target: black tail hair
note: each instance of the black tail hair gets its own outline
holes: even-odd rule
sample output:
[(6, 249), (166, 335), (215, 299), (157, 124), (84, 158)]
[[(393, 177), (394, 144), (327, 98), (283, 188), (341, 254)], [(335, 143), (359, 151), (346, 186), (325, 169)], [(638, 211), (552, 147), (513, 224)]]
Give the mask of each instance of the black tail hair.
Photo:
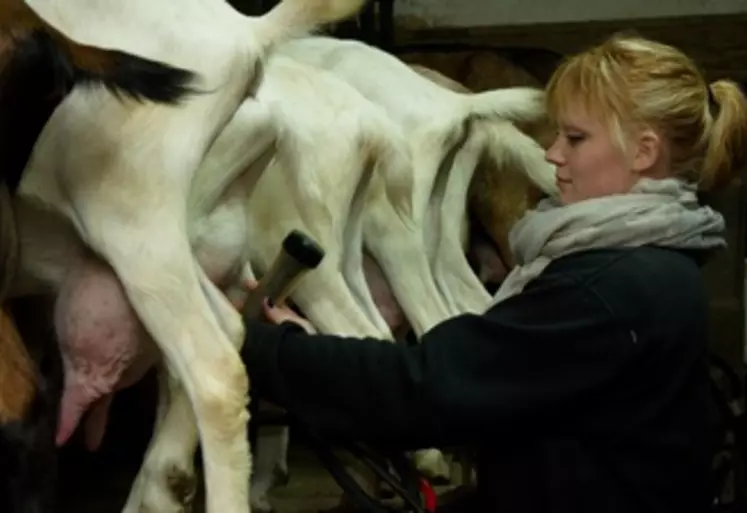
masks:
[(20, 183), (22, 174), (37, 138), (54, 110), (76, 84), (101, 84), (118, 97), (128, 97), (138, 101), (149, 100), (165, 104), (176, 104), (191, 93), (197, 93), (188, 85), (197, 76), (192, 72), (115, 50), (106, 50), (80, 45), (44, 30), (36, 30), (20, 37), (8, 36), (7, 54), (0, 55), (3, 66), (0, 70), (0, 140), (4, 141), (0, 159), (3, 164), (0, 177), (14, 193)]
[(70, 69), (72, 81), (77, 84), (101, 84), (117, 97), (125, 96), (138, 101), (150, 100), (158, 103), (169, 104), (176, 104), (187, 96), (198, 92), (188, 85), (195, 80), (196, 74), (190, 71), (116, 50), (105, 50), (93, 49), (92, 51), (105, 53), (108, 62), (104, 67), (85, 69), (72, 60)]
[(37, 32), (33, 35), (41, 45), (47, 47), (62, 80), (66, 91), (76, 84), (101, 84), (118, 97), (128, 97), (138, 101), (150, 100), (158, 103), (175, 104), (188, 95), (197, 92), (188, 85), (196, 79), (196, 74), (190, 71), (114, 49), (106, 49), (79, 44), (57, 33)]

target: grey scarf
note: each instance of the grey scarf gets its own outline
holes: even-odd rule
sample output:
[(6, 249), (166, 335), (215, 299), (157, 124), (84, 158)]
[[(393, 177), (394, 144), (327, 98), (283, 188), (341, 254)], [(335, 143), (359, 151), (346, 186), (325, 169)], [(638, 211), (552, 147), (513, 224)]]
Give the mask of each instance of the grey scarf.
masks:
[(564, 206), (555, 198), (543, 200), (516, 223), (509, 235), (509, 241), (518, 265), (510, 272), (487, 308), (522, 291), (526, 284), (538, 276), (552, 260), (575, 252), (597, 248), (615, 248), (640, 246), (648, 244), (679, 249), (713, 249), (727, 246), (723, 237), (725, 226), (723, 217), (712, 209), (698, 204), (695, 187), (676, 179), (641, 179), (629, 193), (591, 199)]

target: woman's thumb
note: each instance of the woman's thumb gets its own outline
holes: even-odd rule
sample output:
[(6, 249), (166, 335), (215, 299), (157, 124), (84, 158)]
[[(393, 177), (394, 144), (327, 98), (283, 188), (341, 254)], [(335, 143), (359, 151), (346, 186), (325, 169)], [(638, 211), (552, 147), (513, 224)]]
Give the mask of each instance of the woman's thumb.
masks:
[(281, 322), (287, 318), (282, 311), (282, 310), (273, 305), (269, 298), (266, 297), (263, 301), (263, 310), (265, 315), (267, 319), (277, 324)]

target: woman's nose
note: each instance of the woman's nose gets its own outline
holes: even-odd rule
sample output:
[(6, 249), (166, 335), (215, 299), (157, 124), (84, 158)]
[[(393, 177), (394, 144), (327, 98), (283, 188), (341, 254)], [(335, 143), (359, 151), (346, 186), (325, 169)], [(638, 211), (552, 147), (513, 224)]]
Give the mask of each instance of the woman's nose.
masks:
[(565, 162), (560, 146), (561, 146), (560, 139), (561, 138), (557, 137), (551, 146), (547, 150), (545, 153), (545, 160), (557, 166), (562, 166)]

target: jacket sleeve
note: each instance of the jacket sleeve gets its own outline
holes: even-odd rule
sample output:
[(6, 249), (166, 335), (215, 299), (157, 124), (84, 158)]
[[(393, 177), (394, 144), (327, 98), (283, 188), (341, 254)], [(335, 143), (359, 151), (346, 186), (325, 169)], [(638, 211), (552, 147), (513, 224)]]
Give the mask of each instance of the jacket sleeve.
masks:
[(545, 422), (554, 422), (557, 428), (570, 422), (583, 424), (603, 410), (606, 390), (613, 387), (631, 359), (633, 347), (628, 331), (620, 328), (602, 301), (590, 290), (566, 278), (537, 278), (524, 292), (495, 306), (484, 315), (466, 314), (447, 320), (422, 336), (420, 345), (410, 346), (371, 339), (359, 339), (328, 335), (309, 335), (292, 323), (276, 325), (250, 321), (243, 353), (253, 388), (260, 396), (284, 408), (325, 435), (409, 449), (424, 447), (487, 443), (501, 432), (522, 431)]

